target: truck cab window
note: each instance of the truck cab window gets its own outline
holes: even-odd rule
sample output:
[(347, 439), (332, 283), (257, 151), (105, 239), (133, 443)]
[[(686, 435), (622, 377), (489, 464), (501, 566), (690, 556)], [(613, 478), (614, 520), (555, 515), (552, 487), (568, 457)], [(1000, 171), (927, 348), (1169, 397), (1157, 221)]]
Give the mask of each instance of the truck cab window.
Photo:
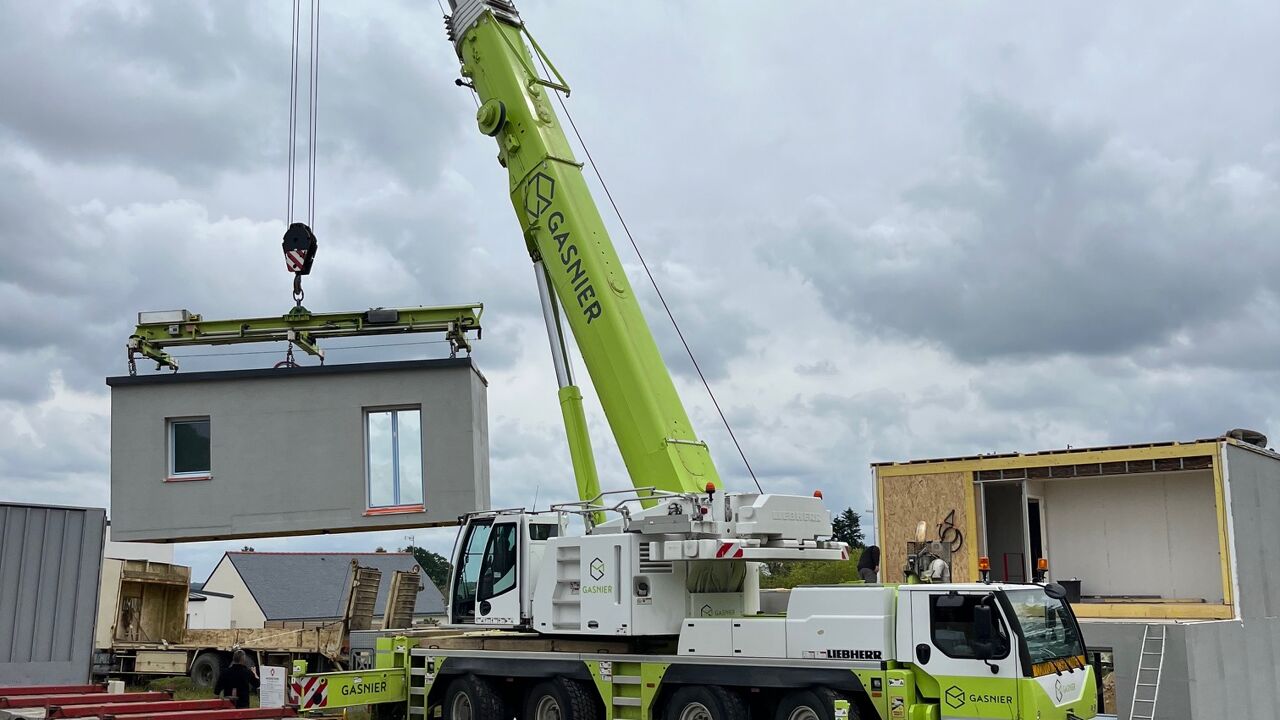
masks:
[[(956, 659), (975, 659), (976, 626), (973, 609), (985, 601), (987, 596), (979, 595), (957, 595), (937, 595), (930, 598), (930, 631), (933, 645), (947, 656)], [(994, 610), (994, 659), (1007, 657), (1010, 645), (1008, 632), (998, 610)]]

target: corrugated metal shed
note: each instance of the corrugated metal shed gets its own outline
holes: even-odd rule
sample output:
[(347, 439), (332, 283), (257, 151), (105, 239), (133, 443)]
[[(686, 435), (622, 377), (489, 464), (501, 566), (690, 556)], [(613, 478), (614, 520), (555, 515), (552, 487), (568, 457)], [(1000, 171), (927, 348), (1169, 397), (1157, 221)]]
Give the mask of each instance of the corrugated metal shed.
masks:
[(100, 571), (107, 513), (101, 508), (78, 508), (0, 503), (0, 685), (85, 683), (89, 680)]

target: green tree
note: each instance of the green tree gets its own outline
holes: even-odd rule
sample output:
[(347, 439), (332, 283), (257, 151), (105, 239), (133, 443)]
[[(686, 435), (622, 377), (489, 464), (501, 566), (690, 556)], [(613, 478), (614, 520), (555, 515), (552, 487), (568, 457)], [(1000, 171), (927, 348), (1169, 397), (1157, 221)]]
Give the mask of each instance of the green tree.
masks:
[(852, 548), (865, 548), (865, 541), (860, 524), (860, 516), (850, 507), (838, 514), (832, 521), (833, 531), (832, 535), (835, 540), (844, 542)]
[(451, 565), (445, 557), (439, 554), (421, 547), (410, 546), (403, 549), (402, 552), (411, 552), (426, 575), (443, 594), (447, 592), (451, 569)]
[(792, 588), (803, 585), (829, 585), (861, 582), (857, 567), (860, 550), (853, 550), (848, 560), (840, 561), (806, 561), (772, 562), (766, 564), (764, 573), (761, 578), (761, 587), (767, 589)]

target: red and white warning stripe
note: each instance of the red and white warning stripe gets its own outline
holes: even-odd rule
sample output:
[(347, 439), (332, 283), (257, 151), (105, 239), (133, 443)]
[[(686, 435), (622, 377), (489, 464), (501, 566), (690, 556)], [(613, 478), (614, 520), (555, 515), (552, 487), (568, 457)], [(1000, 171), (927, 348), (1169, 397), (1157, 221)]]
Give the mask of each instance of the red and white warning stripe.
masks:
[(742, 558), (744, 553), (742, 541), (734, 541), (732, 542), (722, 542), (716, 553), (716, 558)]
[(298, 272), (302, 270), (305, 264), (306, 255), (304, 251), (298, 250), (285, 251), (286, 267), (289, 272)]
[(327, 678), (312, 676), (291, 681), (290, 686), (291, 703), (296, 705), (301, 709), (326, 707), (328, 703), (327, 694)]

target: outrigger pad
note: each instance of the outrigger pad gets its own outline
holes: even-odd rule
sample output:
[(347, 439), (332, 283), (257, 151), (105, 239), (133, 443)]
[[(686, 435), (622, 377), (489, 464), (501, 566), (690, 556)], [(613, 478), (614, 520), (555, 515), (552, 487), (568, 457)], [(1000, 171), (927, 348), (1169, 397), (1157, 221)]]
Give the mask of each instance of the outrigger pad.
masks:
[(295, 222), (290, 225), (283, 237), (282, 247), (286, 260), (286, 266), (289, 271), (302, 275), (306, 275), (310, 273), (317, 249), (317, 239), (308, 225), (300, 222)]

